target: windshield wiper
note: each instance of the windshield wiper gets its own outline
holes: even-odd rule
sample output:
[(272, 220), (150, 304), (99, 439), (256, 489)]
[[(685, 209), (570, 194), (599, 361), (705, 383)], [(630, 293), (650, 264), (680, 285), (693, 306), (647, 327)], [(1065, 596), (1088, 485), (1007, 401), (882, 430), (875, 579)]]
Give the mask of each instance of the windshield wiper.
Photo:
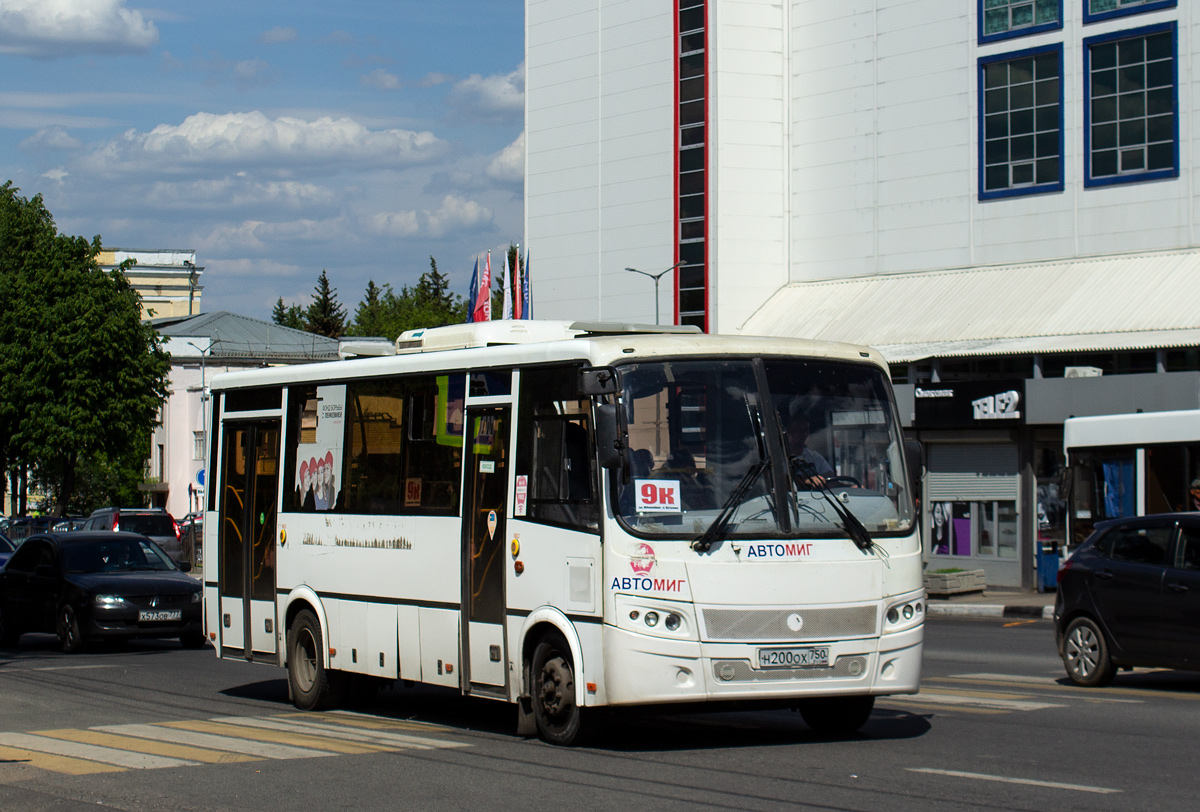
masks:
[(751, 465), (738, 484), (726, 500), (717, 516), (704, 533), (692, 542), (691, 548), (699, 552), (707, 552), (715, 542), (723, 537), (745, 494), (763, 472), (770, 464), (770, 457), (766, 450), (766, 446), (762, 416), (755, 401), (748, 394), (746, 403), (750, 419), (754, 428), (759, 456), (759, 461)]
[(718, 515), (702, 535), (693, 541), (691, 545), (692, 549), (701, 552), (707, 552), (715, 541), (723, 537), (733, 516), (740, 505), (742, 498), (769, 463), (768, 459), (762, 459), (751, 466), (725, 502)]
[(818, 474), (814, 465), (800, 457), (796, 456), (790, 458), (789, 462), (792, 467), (794, 482), (797, 474), (805, 478), (810, 484), (811, 489), (816, 490), (834, 510), (842, 520), (843, 527), (852, 541), (864, 554), (874, 552), (881, 557), (886, 557), (886, 552), (875, 544), (868, 531), (858, 518), (832, 494), (824, 478)]

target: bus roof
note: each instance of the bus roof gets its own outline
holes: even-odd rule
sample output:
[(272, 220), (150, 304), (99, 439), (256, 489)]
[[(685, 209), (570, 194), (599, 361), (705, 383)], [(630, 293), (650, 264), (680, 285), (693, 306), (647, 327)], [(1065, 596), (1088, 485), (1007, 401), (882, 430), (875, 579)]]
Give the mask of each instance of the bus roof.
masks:
[(1137, 446), (1175, 442), (1200, 442), (1200, 410), (1178, 410), (1144, 413), (1132, 413), (1068, 418), (1064, 423), (1064, 450), (1093, 447), (1118, 446)]
[(870, 348), (848, 344), (775, 337), (708, 335), (691, 326), (661, 326), (613, 323), (496, 320), (488, 322), (407, 331), (397, 341), (397, 354), (378, 357), (353, 357), (347, 360), (220, 373), (212, 378), (212, 389), (229, 389), (322, 380), (344, 380), (407, 373), (478, 369), (524, 364), (579, 360), (601, 366), (654, 357), (792, 355), (872, 363), (887, 371), (887, 365), (881, 354)]

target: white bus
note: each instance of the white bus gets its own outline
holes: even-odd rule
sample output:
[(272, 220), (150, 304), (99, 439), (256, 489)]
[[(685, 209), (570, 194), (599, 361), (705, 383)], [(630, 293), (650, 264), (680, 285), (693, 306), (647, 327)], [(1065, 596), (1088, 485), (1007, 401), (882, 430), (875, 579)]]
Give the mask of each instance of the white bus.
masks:
[(1069, 418), (1064, 423), (1064, 449), (1067, 459), (1069, 478), (1065, 506), (1071, 551), (1091, 533), (1096, 522), (1106, 519), (1179, 511), (1200, 510), (1200, 410), (1157, 411)]
[(812, 727), (830, 733), (854, 731), (867, 720), (877, 695), (916, 693), (920, 679), (924, 621), (921, 551), (901, 431), (885, 361), (863, 347), (780, 339), (707, 336), (691, 328), (500, 321), (415, 331), (400, 337), (395, 355), (221, 374), (212, 380), (211, 482), (204, 535), (206, 625), (218, 656), (287, 667), (292, 701), (303, 710), (329, 706), (372, 678), (432, 683), (517, 705), (518, 732), (569, 745), (592, 707), (707, 703), (713, 709), (743, 704), (797, 708)]

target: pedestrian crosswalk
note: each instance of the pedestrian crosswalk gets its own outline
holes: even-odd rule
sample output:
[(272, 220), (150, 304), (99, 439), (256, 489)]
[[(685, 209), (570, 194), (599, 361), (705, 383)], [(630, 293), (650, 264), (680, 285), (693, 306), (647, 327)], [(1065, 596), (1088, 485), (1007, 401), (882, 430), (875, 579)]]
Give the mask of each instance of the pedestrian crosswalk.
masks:
[(292, 759), (411, 750), (463, 747), (467, 744), (445, 737), (449, 730), (435, 725), (343, 712), (234, 717), (131, 724), (102, 725), (85, 729), (58, 729), (27, 732), (0, 732), (0, 764), (21, 764), (54, 772), (79, 775), (129, 770), (156, 769), (274, 759)]
[[(922, 682), (920, 693), (909, 696), (889, 696), (881, 699), (879, 705), (901, 709), (980, 714), (997, 714), (1036, 711), (1067, 707), (1076, 703), (1141, 704), (1146, 701), (1146, 689), (1114, 686), (1103, 688), (1084, 688), (1076, 686), (1057, 676), (1010, 675), (993, 673), (968, 673), (942, 677), (927, 677)], [(1154, 697), (1194, 701), (1200, 698), (1196, 693), (1155, 690)]]

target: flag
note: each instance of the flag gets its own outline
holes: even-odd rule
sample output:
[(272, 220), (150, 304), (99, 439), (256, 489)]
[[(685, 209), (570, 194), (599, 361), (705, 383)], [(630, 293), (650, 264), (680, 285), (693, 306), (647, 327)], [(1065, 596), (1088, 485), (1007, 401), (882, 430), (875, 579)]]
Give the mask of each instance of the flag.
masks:
[(514, 304), (513, 309), (513, 318), (518, 319), (522, 319), (524, 315), (522, 287), (522, 281), (520, 248), (518, 244), (515, 254), (515, 266), (513, 276)]
[(474, 322), (474, 310), (477, 297), (479, 264), (477, 257), (469, 286), (469, 293), (467, 299), (468, 308), (466, 322), (470, 323)]
[(532, 296), (528, 254), (528, 250), (526, 250), (523, 266), (521, 290), (522, 306), (522, 318), (527, 319), (533, 319), (532, 308)]
[(488, 252), (483, 271), (479, 279), (478, 286), (474, 294), (473, 303), (473, 321), (478, 322), (491, 320), (491, 283), (490, 252)]
[(502, 318), (508, 320), (514, 318), (513, 305), (513, 287), (510, 275), (507, 252), (505, 254), (503, 274), (503, 305)]

